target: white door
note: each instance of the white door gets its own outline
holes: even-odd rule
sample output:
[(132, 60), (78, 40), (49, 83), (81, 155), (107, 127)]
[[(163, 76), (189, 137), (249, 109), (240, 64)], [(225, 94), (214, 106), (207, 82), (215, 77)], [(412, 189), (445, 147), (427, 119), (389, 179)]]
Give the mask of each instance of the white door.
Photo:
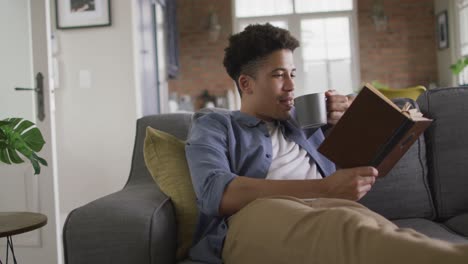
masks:
[[(28, 163), (17, 165), (7, 165), (0, 162), (0, 212), (11, 211), (20, 211), (39, 212), (48, 216), (48, 223), (43, 228), (20, 235), (13, 236), (16, 257), (19, 263), (32, 263), (45, 264), (62, 263), (62, 251), (59, 226), (58, 202), (54, 132), (54, 101), (50, 65), (51, 52), (50, 45), (50, 0), (0, 0), (0, 120), (9, 117), (22, 117), (33, 121), (42, 132), (46, 143), (39, 156), (47, 160), (49, 166), (43, 167), (39, 175), (33, 175), (32, 166)], [(43, 74), (44, 100), (44, 118), (38, 118), (37, 92), (32, 91), (15, 91), (15, 87), (30, 88), (36, 88), (35, 76), (39, 73)], [(6, 239), (2, 238), (0, 242), (0, 260), (5, 261), (5, 255)]]

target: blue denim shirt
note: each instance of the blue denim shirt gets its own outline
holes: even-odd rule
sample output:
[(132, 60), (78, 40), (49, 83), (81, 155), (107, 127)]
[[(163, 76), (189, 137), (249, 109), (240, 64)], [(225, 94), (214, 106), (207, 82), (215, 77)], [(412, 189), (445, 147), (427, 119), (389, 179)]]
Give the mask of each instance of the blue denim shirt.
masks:
[[(192, 260), (208, 263), (222, 263), (221, 256), (224, 239), (227, 233), (227, 217), (219, 216), (219, 208), (223, 193), (228, 184), (238, 175), (262, 179), (266, 178), (272, 159), (272, 145), (266, 125), (262, 120), (238, 111), (220, 113), (216, 112), (208, 113), (194, 120), (186, 146), (186, 155), (197, 199), (197, 203), (199, 210), (199, 215), (197, 227), (194, 238), (194, 243), (190, 251), (189, 255)], [(315, 162), (322, 175), (325, 177), (336, 171), (333, 163), (316, 151), (324, 138), (322, 130), (308, 131), (300, 129), (294, 119), (286, 121), (280, 121), (280, 127), (285, 137), (295, 142), (308, 152), (311, 157), (311, 161)]]

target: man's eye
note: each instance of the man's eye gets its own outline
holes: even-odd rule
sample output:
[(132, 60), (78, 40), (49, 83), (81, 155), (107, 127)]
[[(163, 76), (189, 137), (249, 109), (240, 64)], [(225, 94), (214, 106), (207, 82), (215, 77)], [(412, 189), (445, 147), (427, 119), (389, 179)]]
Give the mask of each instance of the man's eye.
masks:
[(282, 77), (285, 75), (283, 74), (274, 74), (273, 77)]
[(291, 78), (295, 78), (297, 76), (295, 74), (291, 74)]

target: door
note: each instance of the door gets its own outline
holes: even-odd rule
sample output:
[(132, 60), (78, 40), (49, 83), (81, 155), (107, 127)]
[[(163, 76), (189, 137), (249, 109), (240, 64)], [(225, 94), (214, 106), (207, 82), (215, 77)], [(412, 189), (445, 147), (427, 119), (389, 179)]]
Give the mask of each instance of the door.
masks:
[[(53, 81), (50, 77), (50, 60), (51, 56), (50, 41), (50, 0), (0, 0), (0, 120), (9, 117), (22, 117), (33, 121), (42, 132), (46, 143), (39, 155), (48, 161), (49, 166), (42, 167), (40, 175), (33, 175), (32, 166), (28, 163), (16, 165), (7, 165), (0, 162), (0, 211), (20, 211), (39, 212), (45, 214), (48, 218), (48, 223), (43, 228), (20, 235), (13, 236), (16, 257), (19, 263), (37, 263), (41, 264), (62, 263), (58, 207), (58, 202), (54, 132), (54, 113)], [(35, 77), (39, 72), (43, 75), (43, 86), (44, 108), (43, 112), (38, 110), (37, 92), (31, 90), (23, 91), (16, 91), (15, 87), (28, 88), (37, 88)], [(5, 255), (6, 239), (1, 238), (0, 243), (0, 259), (5, 262)]]

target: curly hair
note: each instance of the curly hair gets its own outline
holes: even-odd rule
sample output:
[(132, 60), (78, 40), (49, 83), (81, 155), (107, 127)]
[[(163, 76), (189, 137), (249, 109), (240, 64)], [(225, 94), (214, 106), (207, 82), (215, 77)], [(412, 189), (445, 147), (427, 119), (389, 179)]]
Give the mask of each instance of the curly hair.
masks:
[(266, 57), (277, 50), (286, 49), (293, 51), (299, 46), (299, 41), (291, 35), (289, 31), (284, 29), (279, 28), (268, 23), (264, 24), (256, 24), (247, 26), (243, 32), (233, 35), (229, 38), (229, 45), (225, 49), (225, 54), (223, 63), (229, 76), (235, 81), (240, 94), (242, 95), (239, 88), (238, 79), (241, 74), (247, 74), (253, 77), (255, 77), (256, 70), (258, 67)]

